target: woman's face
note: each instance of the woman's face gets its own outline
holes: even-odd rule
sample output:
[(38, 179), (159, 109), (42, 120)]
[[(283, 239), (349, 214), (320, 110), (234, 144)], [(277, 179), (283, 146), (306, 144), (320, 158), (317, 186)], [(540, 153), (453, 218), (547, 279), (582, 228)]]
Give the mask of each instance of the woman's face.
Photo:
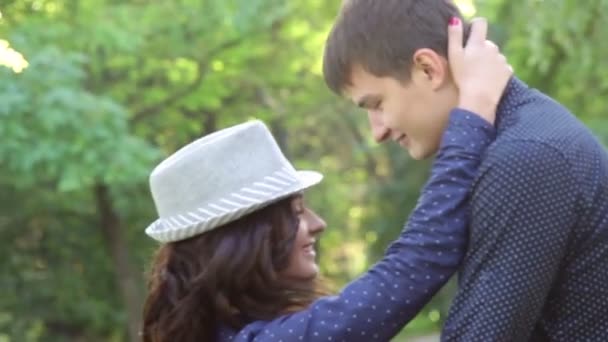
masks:
[(321, 218), (310, 209), (305, 206), (303, 196), (298, 196), (292, 200), (292, 208), (298, 217), (299, 224), (297, 233), (291, 253), (290, 252), (288, 267), (281, 273), (286, 277), (305, 280), (313, 278), (318, 274), (318, 267), (316, 260), (315, 244), (319, 235), (325, 230), (326, 224)]

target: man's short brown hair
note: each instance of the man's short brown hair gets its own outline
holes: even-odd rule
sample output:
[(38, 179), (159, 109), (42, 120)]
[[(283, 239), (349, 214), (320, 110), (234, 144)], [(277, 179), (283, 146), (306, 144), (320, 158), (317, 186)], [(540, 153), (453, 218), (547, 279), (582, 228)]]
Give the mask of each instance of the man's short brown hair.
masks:
[(411, 71), (413, 54), (420, 48), (429, 48), (443, 56), (447, 56), (447, 28), (450, 18), (455, 17), (462, 19), (461, 13), (451, 0), (346, 0), (327, 39), (324, 56), (323, 69), (325, 81), (331, 90), (339, 94), (351, 83), (351, 72), (354, 65), (359, 65), (365, 70), (378, 77), (391, 76), (404, 82), (409, 81), (410, 73), (404, 71)]

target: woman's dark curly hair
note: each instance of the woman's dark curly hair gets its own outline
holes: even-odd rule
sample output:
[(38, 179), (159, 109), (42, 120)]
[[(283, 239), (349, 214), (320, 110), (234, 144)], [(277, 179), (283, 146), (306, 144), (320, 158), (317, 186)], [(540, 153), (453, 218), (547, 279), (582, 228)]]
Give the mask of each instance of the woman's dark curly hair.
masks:
[(194, 341), (213, 341), (221, 324), (238, 330), (250, 321), (265, 320), (304, 309), (313, 301), (323, 294), (318, 285), (318, 279), (292, 281), (281, 277), (279, 273), (288, 266), (289, 258), (298, 229), (298, 219), (291, 203), (294, 197), (290, 197), (248, 215), (238, 220), (186, 240), (164, 244), (157, 251), (151, 267), (143, 316), (143, 342)]

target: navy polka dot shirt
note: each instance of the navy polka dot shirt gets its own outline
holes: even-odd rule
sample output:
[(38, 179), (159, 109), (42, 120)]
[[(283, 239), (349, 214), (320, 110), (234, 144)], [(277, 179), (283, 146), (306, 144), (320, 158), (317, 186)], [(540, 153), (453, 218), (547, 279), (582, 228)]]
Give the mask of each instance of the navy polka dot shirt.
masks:
[(482, 153), (495, 135), (494, 127), (476, 115), (456, 108), (450, 115), (450, 122), (443, 136), (440, 151), (432, 169), (431, 176), (424, 189), (417, 205), (398, 239), (389, 246), (384, 257), (366, 273), (346, 286), (338, 295), (318, 299), (306, 310), (269, 321), (254, 321), (238, 332), (221, 325), (216, 341), (267, 341), (280, 342), (303, 341), (388, 341), (410, 321), (458, 268), (466, 252), (468, 215), (467, 203)]
[(510, 83), (497, 112), (497, 139), (485, 152), (473, 190), (469, 247), (459, 278), (459, 289), (442, 334), (442, 341), (593, 341), (608, 342), (608, 155), (587, 128), (558, 103), (514, 78)]

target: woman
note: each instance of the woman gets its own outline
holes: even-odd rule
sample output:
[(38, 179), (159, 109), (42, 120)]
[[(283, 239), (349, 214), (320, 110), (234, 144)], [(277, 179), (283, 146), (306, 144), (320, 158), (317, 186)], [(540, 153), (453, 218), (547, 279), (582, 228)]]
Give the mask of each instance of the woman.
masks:
[[(326, 297), (319, 287), (314, 247), (316, 241), (325, 228), (325, 223), (304, 202), (303, 191), (321, 180), (320, 174), (308, 171), (296, 172), (282, 154), (268, 130), (261, 122), (255, 121), (222, 130), (191, 143), (164, 161), (153, 171), (150, 179), (153, 196), (160, 218), (145, 231), (162, 244), (153, 263), (144, 313), (143, 341), (386, 341), (391, 339), (423, 306), (456, 270), (465, 252), (466, 240), (466, 198), (477, 168), (480, 155), (493, 137), (494, 108), (484, 109), (487, 102), (496, 103), (511, 73), (504, 59), (491, 44), (477, 44), (464, 50), (451, 47), (463, 45), (451, 40), (450, 63), (455, 81), (460, 87), (461, 107), (453, 110), (430, 178), (414, 211), (401, 235), (391, 244), (382, 260), (336, 295)], [(484, 77), (489, 73), (495, 76), (491, 81)], [(460, 32), (460, 25), (449, 30)], [(464, 109), (475, 110), (480, 116)]]

